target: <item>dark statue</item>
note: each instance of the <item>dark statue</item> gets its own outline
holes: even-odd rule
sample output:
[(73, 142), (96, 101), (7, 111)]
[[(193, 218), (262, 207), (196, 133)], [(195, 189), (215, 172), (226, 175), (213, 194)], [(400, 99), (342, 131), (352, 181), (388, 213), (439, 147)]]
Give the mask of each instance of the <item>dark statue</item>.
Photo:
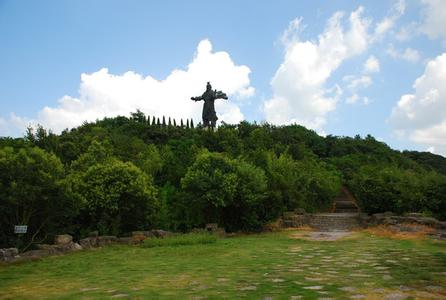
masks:
[(203, 110), (202, 114), (203, 124), (206, 128), (207, 127), (215, 128), (216, 122), (218, 118), (215, 111), (214, 102), (217, 99), (223, 99), (227, 100), (228, 98), (226, 94), (221, 91), (213, 90), (211, 84), (207, 81), (206, 90), (202, 96), (195, 97), (191, 97), (191, 100), (198, 101), (203, 100), (204, 102)]

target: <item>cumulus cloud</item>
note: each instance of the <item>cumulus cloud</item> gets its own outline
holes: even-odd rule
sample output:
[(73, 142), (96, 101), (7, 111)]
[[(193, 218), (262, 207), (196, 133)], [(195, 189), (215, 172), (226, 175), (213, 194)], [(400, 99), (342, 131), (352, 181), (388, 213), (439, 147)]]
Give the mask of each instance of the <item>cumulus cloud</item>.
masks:
[(373, 73), (378, 72), (380, 71), (380, 67), (379, 60), (373, 55), (369, 57), (364, 64), (364, 72), (367, 73)]
[(285, 47), (285, 56), (283, 61), (271, 81), (273, 92), (272, 98), (264, 102), (263, 107), (267, 121), (278, 124), (298, 123), (316, 130), (321, 131), (326, 121), (327, 114), (335, 108), (339, 97), (342, 92), (338, 86), (331, 88), (325, 87), (326, 82), (331, 75), (346, 59), (364, 52), (368, 45), (368, 35), (367, 31), (370, 21), (362, 16), (364, 8), (360, 7), (348, 16), (348, 28), (343, 24), (345, 20), (344, 12), (337, 12), (329, 19), (323, 32), (318, 37), (317, 41), (301, 41), (298, 36), (301, 29), (301, 19), (297, 19), (291, 22), (289, 27), (282, 36)]
[(425, 6), (423, 18), (423, 23), (421, 26), (421, 31), (426, 34), (433, 39), (441, 39), (446, 42), (446, 30), (445, 32), (446, 24), (446, 1), (442, 0), (422, 0), (422, 2)]
[(196, 122), (201, 121), (202, 102), (191, 101), (189, 97), (201, 95), (204, 91), (206, 82), (210, 81), (214, 88), (226, 92), (230, 98), (230, 101), (216, 100), (216, 109), (219, 114), (219, 119), (229, 123), (234, 123), (243, 120), (243, 116), (237, 103), (231, 100), (249, 97), (253, 95), (255, 91), (250, 84), (249, 74), (250, 70), (247, 66), (235, 64), (227, 52), (213, 52), (212, 45), (209, 40), (202, 40), (199, 44), (193, 60), (185, 70), (175, 69), (164, 79), (160, 80), (130, 71), (120, 75), (111, 74), (106, 67), (91, 74), (81, 74), (79, 93), (77, 97), (66, 95), (59, 99), (57, 105), (44, 107), (32, 123), (39, 123), (46, 127), (58, 132), (64, 129), (80, 125), (85, 121), (92, 121), (106, 117), (111, 117), (119, 115), (126, 115), (139, 109), (148, 115), (161, 117), (163, 115), (178, 119), (193, 118)]
[(443, 54), (428, 62), (423, 75), (416, 80), (413, 86), (414, 90), (413, 94), (402, 95), (396, 106), (393, 109), (390, 119), (391, 123), (394, 127), (397, 136), (410, 139), (411, 141), (435, 148), (438, 152), (446, 157), (446, 87), (443, 82), (446, 82), (446, 53)]
[(409, 47), (407, 48), (402, 51), (400, 51), (394, 48), (391, 44), (387, 50), (387, 54), (396, 59), (401, 59), (409, 62), (414, 63), (418, 62), (420, 59), (420, 53), (415, 49), (413, 49)]

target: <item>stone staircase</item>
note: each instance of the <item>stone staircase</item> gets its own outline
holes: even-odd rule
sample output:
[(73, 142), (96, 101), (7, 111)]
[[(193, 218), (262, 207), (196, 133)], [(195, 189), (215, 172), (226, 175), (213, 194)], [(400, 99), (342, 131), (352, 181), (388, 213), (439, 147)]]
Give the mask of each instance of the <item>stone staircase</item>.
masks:
[(355, 199), (348, 189), (344, 186), (343, 186), (338, 196), (334, 199), (333, 204), (332, 213), (359, 213), (359, 209), (356, 203)]
[(330, 213), (308, 214), (285, 213), (283, 217), (283, 223), (285, 227), (297, 227), (307, 225), (317, 230), (324, 231), (349, 231), (361, 227), (361, 218), (360, 211), (353, 196), (345, 186), (343, 186), (338, 196), (334, 200), (332, 209)]
[(320, 231), (349, 231), (360, 227), (360, 217), (358, 213), (326, 213), (324, 214), (312, 214), (310, 218), (309, 216), (308, 223), (309, 226)]

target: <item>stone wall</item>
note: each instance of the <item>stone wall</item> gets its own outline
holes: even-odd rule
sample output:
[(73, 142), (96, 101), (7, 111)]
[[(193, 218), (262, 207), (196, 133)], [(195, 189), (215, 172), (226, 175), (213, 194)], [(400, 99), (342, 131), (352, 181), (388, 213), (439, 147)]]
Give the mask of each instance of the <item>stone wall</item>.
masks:
[(375, 214), (369, 216), (363, 213), (336, 213), (314, 214), (306, 214), (300, 210), (297, 212), (287, 212), (283, 214), (281, 225), (286, 228), (293, 227), (309, 226), (317, 230), (325, 231), (346, 230), (351, 230), (359, 228), (365, 228), (369, 226), (384, 225), (397, 225), (410, 223), (411, 224), (425, 225), (440, 230), (446, 230), (446, 222), (442, 222), (432, 217), (424, 217), (423, 215), (416, 213), (410, 213), (400, 216), (394, 214), (390, 212)]
[(33, 260), (37, 260), (43, 257), (54, 255), (60, 255), (69, 252), (77, 251), (85, 249), (101, 247), (113, 244), (139, 244), (148, 238), (162, 238), (173, 233), (163, 230), (151, 230), (149, 231), (134, 231), (130, 237), (102, 236), (101, 237), (97, 231), (90, 233), (88, 237), (80, 240), (79, 243), (73, 242), (72, 236), (67, 234), (59, 235), (55, 236), (54, 244), (40, 244), (36, 245), (37, 249), (19, 253), (18, 248), (10, 248), (0, 249), (0, 262), (15, 262)]

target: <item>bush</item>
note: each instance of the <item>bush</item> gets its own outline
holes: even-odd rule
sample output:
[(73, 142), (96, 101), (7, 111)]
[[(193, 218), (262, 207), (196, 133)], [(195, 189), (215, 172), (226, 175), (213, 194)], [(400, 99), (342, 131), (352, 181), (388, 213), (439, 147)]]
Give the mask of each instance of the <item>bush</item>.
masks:
[(143, 244), (143, 247), (149, 248), (156, 247), (172, 247), (188, 245), (207, 244), (212, 244), (217, 242), (217, 236), (207, 233), (189, 233), (185, 234), (170, 236), (163, 238), (154, 238), (146, 239)]

